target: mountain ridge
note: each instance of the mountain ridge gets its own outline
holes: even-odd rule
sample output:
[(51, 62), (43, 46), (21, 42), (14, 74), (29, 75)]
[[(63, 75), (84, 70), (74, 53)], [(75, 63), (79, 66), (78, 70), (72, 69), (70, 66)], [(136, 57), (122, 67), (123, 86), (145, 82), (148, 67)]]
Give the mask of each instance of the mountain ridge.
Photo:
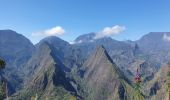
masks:
[[(9, 94), (17, 93), (15, 92), (21, 89), (21, 93), (32, 91), (34, 88), (42, 92), (37, 92), (39, 96), (46, 97), (49, 93), (53, 93), (60, 99), (64, 98), (62, 94), (62, 96), (57, 95), (55, 90), (53, 92), (53, 87), (58, 91), (63, 92), (64, 96), (71, 97), (69, 96), (74, 96), (77, 98), (84, 98), (99, 99), (112, 99), (131, 98), (131, 95), (125, 91), (133, 91), (133, 86), (131, 86), (133, 78), (136, 68), (140, 68), (141, 74), (144, 75), (144, 84), (150, 84), (150, 82), (154, 80), (162, 67), (162, 65), (170, 61), (170, 44), (168, 40), (170, 32), (152, 32), (144, 36), (140, 39), (136, 41), (118, 41), (111, 38), (105, 38), (97, 39), (93, 41), (89, 41), (94, 37), (95, 33), (92, 33), (80, 36), (77, 40), (78, 41), (82, 39), (83, 42), (76, 44), (71, 45), (67, 42), (55, 36), (47, 37), (41, 40), (38, 44), (34, 45), (26, 38), (22, 35), (20, 35), (14, 31), (8, 30), (5, 31), (0, 31), (0, 56), (7, 61), (7, 71), (5, 72), (9, 81), (9, 86), (13, 88), (9, 88)], [(61, 85), (58, 87), (52, 77), (56, 77), (56, 81), (59, 77), (66, 82), (61, 82)], [(83, 89), (80, 85), (82, 84), (81, 81), (84, 82), (88, 90), (83, 90), (88, 93), (81, 93)], [(74, 92), (70, 91), (64, 84), (69, 84), (68, 86), (74, 90)], [(88, 97), (89, 91), (93, 92)], [(114, 89), (109, 87), (113, 87), (114, 84), (116, 84)], [(74, 71), (75, 71), (73, 75), (69, 75)], [(97, 85), (94, 83), (96, 82), (100, 83)], [(10, 36), (11, 33), (15, 36)], [(5, 34), (6, 31), (10, 33)], [(57, 74), (61, 72), (61, 75)], [(77, 79), (74, 77), (80, 77)], [(19, 84), (16, 86), (13, 84)], [(157, 86), (153, 84), (153, 87)], [(24, 96), (26, 97), (31, 95)], [(91, 36), (87, 36), (91, 34)], [(17, 52), (16, 54), (13, 52)]]
[[(112, 60), (103, 46), (100, 46), (96, 48), (96, 49), (83, 65), (84, 71), (84, 78), (86, 81), (88, 87), (94, 89), (89, 92), (91, 93), (89, 97), (90, 99), (99, 100), (108, 100), (115, 99), (119, 100), (129, 98), (129, 96), (125, 88), (126, 88), (125, 86), (129, 87), (129, 92), (130, 90), (130, 82), (127, 82), (128, 80), (123, 74), (117, 66)], [(101, 95), (102, 91), (104, 91), (106, 92), (105, 95)], [(115, 91), (119, 91), (120, 87), (121, 89), (121, 93)], [(109, 88), (112, 87), (114, 88)], [(111, 97), (111, 93), (112, 95)]]
[[(22, 98), (28, 99), (32, 97), (29, 95), (33, 95), (38, 94), (40, 98), (38, 99), (47, 98), (63, 98), (64, 95), (76, 95), (75, 90), (71, 84), (70, 83), (65, 74), (64, 70), (62, 68), (61, 62), (58, 61), (59, 59), (54, 58), (53, 51), (52, 52), (50, 45), (47, 43), (45, 42), (40, 44), (38, 50), (39, 48), (40, 52), (39, 50), (40, 56), (43, 52), (43, 55), (40, 59), (38, 54), (37, 56), (39, 59), (40, 60), (35, 62), (42, 65), (37, 65), (39, 66), (35, 65), (37, 64), (29, 66), (31, 67), (33, 66), (38, 66), (34, 68), (34, 72), (28, 73), (28, 75), (33, 75), (31, 79), (29, 79), (29, 81), (27, 85), (24, 89), (19, 92), (20, 96), (16, 98), (14, 97), (16, 99), (24, 99)], [(55, 91), (63, 91), (64, 94), (61, 95), (55, 94)], [(35, 59), (32, 60), (35, 61)], [(45, 62), (45, 64), (42, 63)], [(74, 94), (69, 94), (72, 93)], [(42, 50), (42, 53), (41, 52)]]

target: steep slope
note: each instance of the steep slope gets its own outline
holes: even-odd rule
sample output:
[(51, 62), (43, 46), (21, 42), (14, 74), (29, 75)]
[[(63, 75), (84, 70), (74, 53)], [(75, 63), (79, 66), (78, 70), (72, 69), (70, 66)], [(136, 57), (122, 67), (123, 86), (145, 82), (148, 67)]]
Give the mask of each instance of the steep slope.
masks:
[[(83, 35), (82, 35), (76, 38), (74, 42), (76, 43), (71, 45), (64, 41), (54, 36), (52, 37), (48, 37), (42, 40), (40, 43), (45, 41), (46, 42), (53, 46), (56, 50), (57, 51), (54, 51), (58, 53), (58, 57), (63, 63), (63, 64), (69, 68), (71, 68), (75, 67), (80, 68), (84, 62), (91, 53), (96, 47), (100, 45), (104, 45), (105, 47), (112, 59), (118, 66), (122, 71), (126, 72), (125, 74), (129, 76), (130, 73), (130, 76), (132, 72), (130, 72), (132, 67), (131, 68), (131, 63), (134, 63), (135, 56), (138, 54), (138, 45), (134, 43), (131, 44), (126, 42), (118, 41), (111, 39), (113, 38), (108, 38), (94, 39), (95, 35), (95, 33), (91, 33)], [(77, 42), (82, 41), (79, 43)]]
[(31, 58), (24, 67), (27, 72), (26, 74), (28, 74), (26, 75), (32, 74), (37, 72), (34, 70), (39, 70), (44, 65), (46, 65), (46, 60), (48, 63), (49, 55), (52, 55), (55, 60), (59, 63), (61, 68), (62, 68), (62, 70), (66, 71), (70, 70), (64, 66), (63, 61), (64, 63), (65, 49), (66, 51), (68, 46), (69, 48), (69, 43), (55, 36), (49, 36), (51, 37), (47, 37), (42, 40), (37, 44), (35, 46), (35, 50)]
[(57, 55), (60, 60), (63, 60), (64, 58), (64, 56), (65, 50), (69, 47), (69, 43), (55, 36), (49, 36), (51, 37), (47, 37), (41, 40), (37, 45), (38, 45), (45, 42), (51, 45), (55, 48), (56, 52), (57, 53), (59, 54)]
[[(85, 55), (87, 56), (92, 53), (90, 52), (93, 51), (96, 47), (101, 45), (105, 46), (106, 49), (111, 57), (114, 56), (116, 56), (116, 54), (123, 55), (124, 57), (124, 53), (125, 54), (130, 57), (133, 56), (133, 47), (127, 43), (120, 41), (115, 40), (111, 38), (105, 37), (107, 38), (96, 39), (92, 39), (95, 37), (94, 33), (88, 33), (90, 34), (82, 35), (80, 36), (75, 39), (75, 41), (83, 41), (83, 40), (87, 42), (83, 42), (78, 44), (74, 44), (73, 47), (79, 48), (84, 51), (82, 52), (85, 53), (83, 52), (87, 53)], [(87, 37), (90, 37), (88, 40)]]
[(46, 42), (56, 48), (60, 54), (61, 57), (65, 56), (64, 55), (64, 53), (62, 52), (64, 52), (66, 48), (70, 46), (69, 43), (55, 36), (50, 36), (48, 37), (47, 37), (41, 40), (37, 45), (42, 43), (45, 42)]
[[(146, 51), (153, 50), (151, 51), (150, 51), (151, 53), (154, 49), (155, 51), (160, 50), (164, 48), (166, 50), (170, 49), (169, 40), (167, 39), (170, 35), (170, 32), (150, 32), (150, 33), (145, 35), (139, 40), (136, 42), (141, 46), (139, 47), (143, 47), (141, 48)], [(159, 45), (156, 44), (161, 44)]]
[(51, 36), (49, 37), (48, 37), (40, 41), (40, 43), (35, 46), (37, 46), (42, 43), (45, 42), (51, 45), (52, 47), (53, 45), (53, 48), (57, 57), (67, 68), (71, 69), (73, 67), (80, 67), (82, 65), (84, 58), (84, 56), (80, 55), (83, 53), (80, 49), (75, 46), (71, 45), (67, 42), (55, 36)]
[(44, 42), (36, 46), (35, 52), (34, 52), (32, 56), (29, 60), (24, 66), (24, 69), (22, 69), (26, 71), (25, 75), (27, 79), (26, 80), (28, 81), (24, 83), (26, 83), (30, 81), (29, 79), (32, 79), (34, 77), (34, 73), (35, 74), (41, 70), (41, 68), (45, 67), (49, 67), (47, 66), (50, 65), (53, 61), (53, 60), (50, 55), (51, 51), (51, 50), (48, 45), (48, 44)]
[(9, 61), (9, 64), (14, 65), (10, 67), (17, 67), (21, 66), (21, 64), (27, 60), (31, 55), (33, 51), (34, 47), (32, 43), (25, 37), (23, 35), (19, 34), (14, 31), (10, 30), (0, 30), (0, 56), (4, 58), (7, 62), (8, 63)]
[[(83, 40), (87, 40), (83, 42), (82, 43), (74, 44), (71, 46), (76, 50), (74, 51), (78, 51), (78, 55), (80, 56), (79, 58), (85, 61), (87, 58), (96, 47), (102, 45), (105, 47), (108, 52), (108, 53), (112, 59), (118, 66), (118, 67), (122, 69), (120, 70), (126, 71), (129, 65), (129, 64), (133, 62), (135, 58), (136, 49), (135, 46), (132, 45), (128, 43), (122, 41), (118, 41), (108, 37), (99, 39), (93, 39), (95, 38), (91, 36), (95, 36), (94, 33), (88, 33), (90, 34), (83, 35), (78, 37), (75, 41), (79, 40), (79, 41)], [(89, 38), (87, 39), (87, 37), (91, 37)]]
[(161, 64), (166, 63), (170, 60), (170, 51), (169, 53), (170, 47), (170, 40), (168, 39), (170, 36), (170, 32), (152, 32), (142, 37), (140, 40), (136, 41), (140, 48), (145, 54), (145, 57), (151, 60), (151, 62), (154, 61)]
[(24, 77), (23, 76), (25, 70), (22, 70), (23, 65), (26, 63), (31, 56), (34, 49), (34, 47), (32, 43), (25, 37), (23, 35), (19, 34), (14, 31), (10, 30), (0, 30), (0, 57), (2, 57), (6, 62), (5, 75), (9, 83), (8, 84), (9, 90), (9, 94), (10, 94), (16, 91), (22, 87)]
[(170, 64), (167, 64), (162, 67), (161, 68), (155, 75), (153, 79), (152, 81), (151, 79), (151, 81), (147, 83), (146, 87), (144, 87), (145, 94), (151, 97), (149, 98), (152, 100), (169, 100), (169, 92), (168, 92), (170, 89), (168, 86), (168, 85), (170, 81), (170, 73), (169, 75), (170, 71)]
[[(44, 43), (39, 44), (37, 48), (37, 54), (34, 55), (30, 60), (27, 65), (28, 70), (30, 69), (34, 69), (33, 72), (28, 72), (27, 75), (30, 75), (31, 79), (28, 79), (29, 83), (19, 94), (19, 96), (16, 96), (16, 99), (29, 99), (36, 94), (38, 95), (39, 99), (47, 98), (51, 100), (56, 99), (64, 99), (66, 96), (67, 98), (73, 94), (75, 95), (75, 90), (71, 84), (70, 84), (69, 80), (66, 76), (62, 68), (61, 62), (59, 61), (53, 53), (54, 53), (52, 48), (48, 43), (44, 42)], [(18, 95), (17, 93), (16, 95)], [(31, 76), (32, 75), (32, 77)]]
[(80, 36), (76, 38), (74, 42), (77, 43), (90, 42), (92, 42), (93, 41), (96, 34), (94, 33), (88, 33), (90, 34), (85, 34)]
[(89, 94), (87, 98), (87, 99), (94, 100), (119, 100), (130, 99), (129, 94), (131, 91), (132, 93), (132, 87), (131, 89), (130, 83), (120, 70), (112, 60), (106, 51), (103, 46), (101, 46), (97, 48), (87, 60), (83, 65), (82, 70), (80, 71), (84, 72), (83, 75), (83, 77), (87, 85)]
[(170, 42), (169, 40), (170, 32), (150, 32), (150, 33), (145, 35), (140, 39), (137, 41), (135, 41), (138, 45), (141, 52), (139, 59), (143, 61), (137, 66), (140, 66), (141, 67), (142, 73), (143, 74), (145, 78), (144, 82), (151, 80), (156, 72), (165, 64), (170, 61)]
[(77, 62), (73, 61), (77, 58), (75, 57), (77, 56), (73, 55), (74, 50), (71, 45), (67, 42), (55, 36), (52, 36), (45, 38), (42, 40), (41, 40), (39, 44), (36, 45), (38, 45), (44, 42), (45, 42), (51, 45), (55, 51), (57, 58), (60, 59), (60, 60), (63, 64), (69, 68), (73, 68), (71, 67)]

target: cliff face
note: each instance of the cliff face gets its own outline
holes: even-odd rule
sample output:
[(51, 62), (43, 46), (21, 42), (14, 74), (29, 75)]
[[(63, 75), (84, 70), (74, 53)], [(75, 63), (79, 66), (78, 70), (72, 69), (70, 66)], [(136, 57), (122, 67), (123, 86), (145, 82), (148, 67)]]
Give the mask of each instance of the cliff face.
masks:
[(88, 99), (97, 100), (121, 100), (129, 98), (129, 94), (131, 91), (131, 87), (127, 79), (116, 65), (109, 56), (107, 52), (103, 46), (101, 46), (97, 48), (96, 49), (83, 65), (84, 74), (83, 77), (89, 89), (89, 96), (87, 97)]
[(144, 36), (140, 39), (136, 41), (118, 41), (108, 37), (99, 39), (94, 39), (95, 33), (86, 34), (81, 36), (76, 39), (74, 44), (70, 44), (67, 42), (59, 38), (54, 36), (43, 39), (38, 44), (34, 45), (25, 37), (11, 30), (0, 30), (0, 57), (6, 61), (5, 73), (0, 73), (7, 77), (8, 83), (9, 95), (11, 95), (15, 92), (14, 97), (23, 98), (29, 98), (37, 94), (40, 99), (46, 97), (54, 99), (56, 98), (61, 99), (71, 96), (76, 96), (77, 98), (97, 100), (112, 100), (127, 99), (131, 98), (132, 94), (132, 86), (129, 80), (133, 80), (134, 74), (137, 68), (140, 68), (140, 73), (144, 79), (142, 80), (143, 94), (150, 99), (166, 99), (167, 95), (167, 77), (168, 70), (166, 66), (162, 68), (162, 65), (170, 61), (170, 43), (168, 37), (170, 36), (170, 32), (152, 32)]
[(170, 91), (169, 93), (170, 87), (169, 88), (170, 84), (170, 76), (168, 74), (170, 71), (170, 67), (168, 63), (167, 65), (165, 65), (162, 67), (161, 68), (155, 75), (153, 79), (154, 80), (149, 81), (146, 85), (146, 87), (144, 87), (145, 95), (148, 95), (149, 97), (149, 99), (154, 100), (169, 100), (169, 97), (170, 93), (169, 95)]
[(15, 92), (22, 88), (24, 82), (23, 82), (25, 77), (24, 76), (25, 70), (22, 70), (25, 63), (27, 63), (28, 60), (31, 56), (34, 50), (34, 46), (27, 38), (22, 35), (17, 33), (17, 32), (10, 30), (0, 30), (0, 58), (4, 59), (6, 63), (6, 66), (3, 73), (7, 80), (8, 80), (9, 94), (10, 95)]
[(70, 96), (75, 94), (75, 90), (71, 84), (70, 83), (68, 78), (67, 78), (65, 73), (62, 68), (63, 68), (63, 66), (53, 53), (54, 52), (51, 47), (48, 43), (42, 43), (37, 47), (37, 51), (39, 51), (34, 53), (36, 53), (29, 61), (26, 66), (28, 67), (25, 67), (31, 70), (32, 69), (35, 69), (27, 72), (27, 76), (31, 77), (28, 79), (27, 80), (25, 89), (21, 90), (18, 97), (15, 99), (24, 99), (24, 98), (29, 100), (30, 98), (36, 94), (37, 94), (40, 99), (47, 98), (52, 99), (56, 98), (58, 99), (62, 99), (66, 96)]

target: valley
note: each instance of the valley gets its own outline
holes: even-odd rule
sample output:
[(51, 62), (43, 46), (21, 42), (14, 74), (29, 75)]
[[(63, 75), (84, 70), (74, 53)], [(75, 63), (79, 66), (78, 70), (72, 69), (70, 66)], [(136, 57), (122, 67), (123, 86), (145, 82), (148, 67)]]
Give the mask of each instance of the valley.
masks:
[(7, 81), (7, 88), (9, 100), (34, 100), (31, 98), (36, 98), (39, 100), (70, 100), (70, 98), (77, 100), (133, 100), (136, 95), (135, 93), (135, 82), (134, 78), (137, 72), (138, 68), (141, 80), (140, 86), (141, 96), (146, 100), (169, 100), (169, 88), (168, 86), (169, 82), (170, 64), (168, 63), (170, 60), (170, 41), (165, 38), (165, 35), (170, 37), (170, 32), (151, 32), (145, 35), (138, 40), (134, 41), (129, 40), (123, 41), (115, 40), (109, 37), (106, 37), (98, 39), (94, 38), (96, 33), (90, 33), (82, 35), (76, 38), (72, 44), (59, 38), (55, 36), (50, 36), (43, 39), (38, 43), (34, 45), (31, 41), (24, 36), (12, 30), (0, 30), (0, 58), (6, 62), (6, 66), (3, 72), (0, 72), (1, 76), (0, 79), (5, 78)]

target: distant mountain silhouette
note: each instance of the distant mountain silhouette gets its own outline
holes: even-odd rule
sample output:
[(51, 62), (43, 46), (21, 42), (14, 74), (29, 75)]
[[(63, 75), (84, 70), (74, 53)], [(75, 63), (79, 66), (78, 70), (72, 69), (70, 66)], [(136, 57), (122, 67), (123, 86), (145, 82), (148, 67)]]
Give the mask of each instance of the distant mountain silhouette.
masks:
[(69, 43), (57, 37), (53, 36), (47, 37), (43, 39), (38, 43), (34, 46), (28, 39), (22, 35), (14, 31), (10, 30), (0, 30), (0, 58), (3, 58), (7, 62), (6, 68), (4, 73), (0, 73), (5, 76), (8, 81), (8, 88), (9, 94), (12, 99), (30, 98), (36, 94), (41, 98), (47, 97), (51, 99), (57, 98), (61, 99), (73, 96), (79, 99), (96, 99), (100, 100), (119, 99), (128, 99), (132, 97), (133, 86), (132, 81), (137, 68), (140, 69), (140, 74), (141, 72), (143, 78), (142, 83), (144, 85), (142, 89), (144, 91), (148, 94), (148, 98), (153, 98), (160, 95), (160, 94), (165, 92), (163, 89), (165, 85), (158, 76), (164, 75), (160, 73), (164, 67), (170, 60), (170, 32), (152, 32), (143, 36), (140, 40), (134, 41), (118, 41), (108, 37), (98, 39), (94, 39), (96, 33), (91, 33), (79, 36), (75, 39), (73, 44), (69, 44)]

